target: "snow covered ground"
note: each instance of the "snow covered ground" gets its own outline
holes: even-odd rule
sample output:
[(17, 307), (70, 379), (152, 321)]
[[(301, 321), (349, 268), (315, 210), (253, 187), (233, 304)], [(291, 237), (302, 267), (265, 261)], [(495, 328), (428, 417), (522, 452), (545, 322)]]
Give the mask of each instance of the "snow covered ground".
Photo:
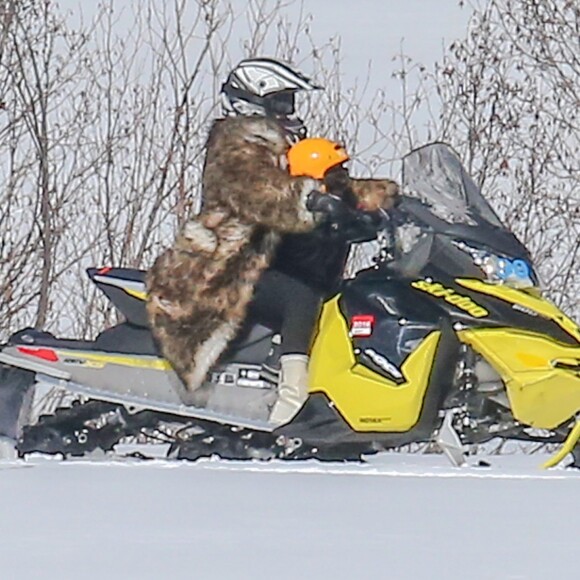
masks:
[(404, 579), (549, 579), (577, 577), (580, 559), (577, 535), (580, 494), (580, 472), (560, 470), (540, 471), (537, 466), (545, 457), (508, 456), (493, 459), (493, 467), (451, 468), (442, 456), (382, 454), (365, 465), (322, 464), (317, 462), (259, 464), (210, 461), (194, 464), (160, 461), (60, 461), (41, 459), (0, 464), (0, 577), (6, 579), (52, 578), (261, 579), (336, 579), (351, 578)]

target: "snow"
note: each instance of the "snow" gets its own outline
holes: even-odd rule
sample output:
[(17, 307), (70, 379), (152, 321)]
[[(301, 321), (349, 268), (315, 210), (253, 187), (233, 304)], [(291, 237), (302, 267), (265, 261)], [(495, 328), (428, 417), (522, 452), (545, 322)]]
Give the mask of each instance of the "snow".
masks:
[(267, 463), (207, 461), (194, 464), (181, 462), (98, 460), (59, 461), (36, 458), (23, 462), (0, 462), (0, 566), (2, 578), (109, 578), (284, 579), (288, 578), (493, 579), (561, 578), (574, 576), (578, 558), (576, 503), (580, 500), (580, 472), (563, 469), (540, 471), (541, 456), (515, 456), (492, 458), (493, 467), (452, 468), (443, 457), (386, 453), (370, 459), (367, 465), (308, 462)]

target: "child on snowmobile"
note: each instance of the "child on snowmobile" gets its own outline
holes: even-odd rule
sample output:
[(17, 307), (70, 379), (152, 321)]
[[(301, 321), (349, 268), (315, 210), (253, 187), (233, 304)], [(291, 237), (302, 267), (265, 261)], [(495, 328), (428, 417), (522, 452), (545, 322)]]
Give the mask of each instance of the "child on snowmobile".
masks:
[[(342, 146), (325, 138), (306, 138), (292, 146), (288, 153), (290, 175), (314, 177), (322, 182), (325, 195), (313, 194), (312, 208), (320, 214), (319, 222), (311, 232), (299, 234), (285, 234), (276, 250), (271, 267), (258, 283), (254, 300), (251, 305), (252, 314), (259, 320), (267, 317), (267, 308), (275, 312), (274, 303), (262, 300), (269, 286), (263, 282), (270, 277), (283, 276), (307, 288), (312, 301), (317, 306), (301, 315), (301, 320), (305, 322), (304, 339), (298, 346), (299, 352), (308, 352), (312, 337), (312, 332), (319, 315), (319, 308), (325, 298), (337, 291), (342, 277), (351, 243), (369, 240), (376, 237), (379, 216), (377, 211), (357, 212), (362, 208), (379, 209), (371, 204), (363, 205), (354, 191), (345, 164), (350, 159)], [(307, 388), (297, 389), (292, 382), (281, 380), (279, 386), (279, 396), (270, 416), (271, 423), (281, 424), (290, 420), (301, 407), (307, 397)], [(287, 299), (291, 307), (290, 318), (302, 307), (289, 295)], [(300, 384), (307, 384), (306, 373)], [(287, 357), (292, 355), (282, 354), (281, 363)], [(289, 350), (288, 344), (283, 353)]]
[[(288, 234), (303, 234), (316, 230), (313, 211), (320, 196), (311, 194), (323, 184), (309, 177), (292, 175), (288, 172), (286, 155), (291, 145), (306, 136), (305, 124), (295, 113), (295, 96), (298, 91), (319, 89), (307, 77), (274, 59), (256, 58), (242, 61), (232, 70), (222, 88), (224, 117), (215, 121), (209, 133), (203, 176), (203, 205), (200, 214), (190, 219), (172, 246), (158, 257), (148, 275), (148, 310), (151, 326), (165, 357), (169, 360), (192, 395), (190, 403), (201, 404), (196, 395), (207, 373), (239, 330), (253, 296), (273, 313), (281, 313), (282, 352), (279, 396), (270, 419), (277, 424), (289, 422), (307, 397), (308, 348), (323, 293), (309, 277), (315, 267), (306, 268), (307, 273), (297, 275), (296, 266), (304, 259), (296, 248), (309, 240), (283, 237)], [(390, 206), (399, 189), (392, 180), (351, 179), (343, 171), (337, 179), (348, 184), (359, 205), (369, 210)], [(278, 268), (268, 270), (273, 260), (278, 264)], [(319, 230), (312, 240), (315, 244), (321, 235)]]

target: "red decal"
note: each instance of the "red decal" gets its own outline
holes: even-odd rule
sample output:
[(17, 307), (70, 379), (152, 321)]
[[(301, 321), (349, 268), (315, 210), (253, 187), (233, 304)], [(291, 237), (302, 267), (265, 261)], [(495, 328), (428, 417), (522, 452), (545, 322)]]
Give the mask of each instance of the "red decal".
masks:
[(20, 346), (16, 349), (23, 354), (34, 356), (44, 360), (52, 362), (56, 362), (59, 360), (57, 354), (53, 350), (45, 348), (36, 348), (22, 347)]
[(356, 315), (351, 317), (350, 330), (351, 336), (355, 337), (368, 337), (372, 335), (375, 319), (374, 315)]
[(105, 275), (109, 273), (112, 269), (112, 267), (104, 267), (100, 269), (97, 272), (98, 275)]

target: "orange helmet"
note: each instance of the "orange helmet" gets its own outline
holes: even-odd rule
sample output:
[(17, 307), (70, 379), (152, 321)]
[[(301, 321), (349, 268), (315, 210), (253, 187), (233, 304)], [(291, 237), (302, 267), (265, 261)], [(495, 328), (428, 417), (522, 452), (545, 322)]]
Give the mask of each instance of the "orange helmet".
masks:
[(327, 139), (321, 138), (306, 138), (293, 145), (288, 151), (287, 156), (289, 167), (289, 171), (292, 176), (307, 176), (316, 179), (322, 179), (328, 170), (349, 160), (349, 156), (341, 145)]

